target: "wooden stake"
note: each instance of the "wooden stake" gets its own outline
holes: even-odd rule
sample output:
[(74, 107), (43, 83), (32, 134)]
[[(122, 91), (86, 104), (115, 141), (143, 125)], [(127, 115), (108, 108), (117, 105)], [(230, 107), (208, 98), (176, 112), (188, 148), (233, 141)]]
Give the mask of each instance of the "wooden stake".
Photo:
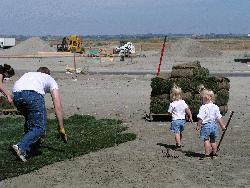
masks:
[(162, 59), (164, 54), (165, 49), (165, 45), (167, 36), (165, 36), (164, 41), (161, 52), (160, 61), (159, 66), (158, 64), (157, 75), (158, 77), (160, 73), (160, 67), (162, 63)]
[(232, 111), (229, 118), (225, 128), (226, 128), (223, 132), (218, 145), (217, 148), (217, 153), (220, 149), (220, 146), (223, 139), (226, 131), (228, 127), (232, 117), (234, 113), (234, 111)]

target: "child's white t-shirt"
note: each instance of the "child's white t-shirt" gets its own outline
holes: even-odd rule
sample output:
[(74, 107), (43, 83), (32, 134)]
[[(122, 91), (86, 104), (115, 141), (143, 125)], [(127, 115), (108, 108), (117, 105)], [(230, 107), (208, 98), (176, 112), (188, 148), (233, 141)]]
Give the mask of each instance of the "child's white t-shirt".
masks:
[(205, 104), (200, 107), (199, 112), (197, 116), (198, 118), (202, 120), (202, 124), (205, 124), (211, 122), (215, 122), (223, 116), (220, 114), (219, 107), (216, 105), (212, 103), (207, 103), (209, 104)]
[(189, 107), (188, 106), (184, 100), (177, 100), (172, 102), (171, 102), (169, 106), (168, 113), (169, 111), (172, 115), (172, 120), (183, 119), (185, 119), (185, 113), (186, 115), (185, 109)]

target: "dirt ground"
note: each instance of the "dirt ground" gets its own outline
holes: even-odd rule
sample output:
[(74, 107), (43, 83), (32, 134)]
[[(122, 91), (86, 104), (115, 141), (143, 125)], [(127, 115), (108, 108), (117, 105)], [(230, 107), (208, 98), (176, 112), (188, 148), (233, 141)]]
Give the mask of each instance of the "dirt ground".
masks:
[[(52, 75), (58, 81), (62, 94), (65, 116), (69, 116), (75, 113), (93, 115), (98, 118), (118, 118), (123, 120), (125, 126), (129, 126), (129, 131), (137, 134), (137, 139), (117, 146), (47, 166), (28, 174), (23, 175), (0, 182), (0, 187), (96, 187), (250, 187), (250, 139), (249, 135), (250, 103), (249, 95), (250, 87), (250, 78), (244, 76), (230, 77), (231, 82), (229, 106), (229, 111), (236, 111), (224, 139), (217, 159), (202, 161), (198, 159), (203, 152), (203, 143), (199, 139), (198, 134), (188, 122), (184, 134), (183, 147), (182, 152), (170, 151), (172, 158), (165, 155), (166, 150), (164, 146), (170, 146), (175, 144), (174, 137), (169, 131), (170, 122), (157, 121), (151, 122), (143, 120), (144, 115), (149, 113), (150, 97), (151, 88), (150, 81), (158, 66), (160, 52), (156, 51), (142, 52), (141, 56), (121, 62), (116, 57), (112, 62), (105, 59), (93, 59), (80, 57), (76, 58), (77, 66), (86, 70), (91, 74), (83, 75), (77, 75), (65, 74), (65, 66), (72, 66), (73, 59), (69, 57), (61, 58), (0, 58), (0, 64), (7, 63), (14, 67), (17, 74), (10, 80), (5, 82), (10, 90), (15, 80), (26, 71), (34, 71), (40, 66), (48, 66), (52, 71)], [(229, 72), (250, 73), (250, 65), (233, 62), (233, 58), (242, 53), (238, 51), (224, 51), (221, 57), (198, 58), (203, 66), (209, 69), (211, 73), (219, 73), (224, 74)], [(198, 59), (196, 58), (165, 57), (161, 68), (162, 72), (170, 72), (173, 65)], [(52, 104), (50, 97), (46, 95), (49, 117), (54, 117), (51, 112)], [(229, 112), (224, 117), (226, 122), (229, 116)], [(92, 74), (97, 71), (100, 74)], [(128, 74), (118, 74), (124, 72)]]

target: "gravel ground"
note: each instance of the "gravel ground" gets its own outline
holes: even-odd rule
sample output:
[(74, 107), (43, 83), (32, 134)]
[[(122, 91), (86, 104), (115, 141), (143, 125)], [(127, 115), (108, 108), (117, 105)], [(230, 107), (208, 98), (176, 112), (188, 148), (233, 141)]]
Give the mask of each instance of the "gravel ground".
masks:
[[(10, 89), (13, 85), (14, 81), (27, 70), (35, 70), (40, 66), (47, 66), (52, 69), (52, 74), (59, 83), (62, 94), (64, 110), (66, 117), (75, 113), (93, 115), (99, 118), (117, 118), (122, 119), (125, 125), (129, 127), (129, 131), (135, 132), (138, 136), (135, 141), (125, 143), (112, 148), (106, 149), (44, 167), (34, 172), (0, 182), (0, 187), (100, 187), (250, 187), (250, 149), (249, 145), (250, 141), (249, 133), (250, 129), (248, 121), (250, 117), (249, 109), (250, 103), (249, 97), (250, 81), (249, 77), (230, 77), (231, 83), (229, 106), (229, 111), (234, 110), (235, 114), (223, 142), (217, 159), (204, 161), (199, 160), (199, 156), (203, 153), (203, 143), (199, 140), (197, 132), (193, 130), (192, 125), (188, 124), (184, 133), (184, 144), (183, 151), (179, 152), (170, 150), (171, 157), (167, 157), (164, 153), (168, 151), (163, 147), (175, 144), (173, 135), (169, 131), (170, 122), (147, 122), (142, 117), (149, 112), (150, 98), (150, 80), (153, 74), (139, 75), (114, 75), (92, 74), (76, 76), (64, 73), (65, 67), (72, 64), (72, 58), (17, 59), (12, 58), (6, 59), (0, 58), (0, 64), (9, 63), (15, 68), (17, 75), (5, 84)], [(159, 52), (145, 52), (146, 57), (139, 57), (121, 62), (117, 58), (112, 62), (101, 62), (97, 59), (77, 58), (77, 66), (91, 71), (121, 71), (148, 71), (155, 72), (159, 61)], [(224, 52), (220, 57), (206, 57), (200, 58), (202, 66), (207, 67), (212, 72), (250, 71), (249, 65), (233, 62), (233, 58), (238, 52)], [(165, 57), (162, 67), (162, 71), (170, 71), (173, 65), (197, 59), (193, 58)], [(51, 108), (52, 104), (48, 95), (47, 98), (47, 107)], [(227, 122), (229, 113), (224, 117)], [(52, 117), (53, 113), (48, 115)]]

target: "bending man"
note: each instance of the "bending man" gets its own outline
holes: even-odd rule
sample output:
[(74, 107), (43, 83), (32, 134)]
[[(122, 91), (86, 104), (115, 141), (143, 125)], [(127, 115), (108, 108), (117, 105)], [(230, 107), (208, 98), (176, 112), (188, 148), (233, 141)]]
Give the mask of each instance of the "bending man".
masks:
[(12, 148), (18, 158), (25, 162), (27, 156), (31, 149), (32, 144), (36, 143), (45, 133), (46, 123), (46, 112), (44, 96), (46, 93), (50, 93), (53, 101), (54, 107), (58, 125), (58, 130), (65, 142), (67, 139), (64, 128), (63, 117), (63, 112), (61, 103), (61, 99), (59, 90), (58, 85), (54, 79), (50, 75), (50, 70), (46, 67), (41, 67), (35, 72), (29, 72), (24, 74), (20, 79), (15, 82), (13, 89), (13, 99), (14, 103), (19, 111), (24, 115), (25, 119), (24, 129), (25, 133), (23, 137), (20, 142), (12, 146)]

